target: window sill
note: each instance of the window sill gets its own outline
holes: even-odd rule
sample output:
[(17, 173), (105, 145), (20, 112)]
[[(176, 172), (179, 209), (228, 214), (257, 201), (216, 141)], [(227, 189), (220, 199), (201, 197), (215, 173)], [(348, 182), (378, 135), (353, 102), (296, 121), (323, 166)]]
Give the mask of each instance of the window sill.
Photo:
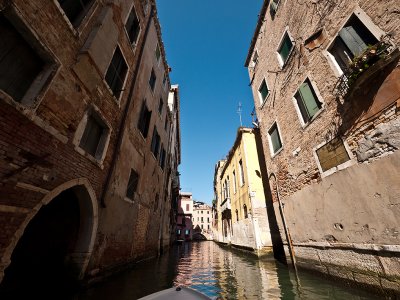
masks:
[(304, 130), (320, 116), (325, 110), (325, 106), (321, 106), (323, 107), (311, 118), (311, 120), (306, 123), (305, 123), (301, 120), (300, 119), (302, 129)]
[(324, 178), (329, 176), (335, 173), (357, 164), (356, 160), (352, 159), (349, 160), (344, 163), (330, 169), (325, 171), (321, 171), (323, 170), (319, 168), (321, 174), (321, 178)]
[(121, 101), (119, 100), (121, 100), (123, 93), (123, 89), (121, 92), (120, 96), (117, 98), (114, 94), (112, 90), (109, 86), (107, 82), (103, 78), (103, 82), (110, 95), (119, 108), (121, 108), (121, 103), (120, 105)]
[(268, 90), (269, 94), (268, 95), (263, 101), (260, 106), (260, 109), (264, 109), (263, 108), (267, 101), (270, 97), (270, 90)]
[(274, 153), (271, 153), (271, 159), (275, 158), (277, 155), (283, 151), (284, 147), (283, 146)]
[[(104, 158), (103, 158), (100, 160), (97, 159), (90, 154), (85, 151), (85, 150), (78, 146), (76, 146), (75, 145), (74, 150), (80, 154), (85, 157), (93, 163), (97, 165), (99, 168), (103, 170), (104, 169), (104, 165), (103, 164)], [(103, 154), (104, 156), (104, 151)]]

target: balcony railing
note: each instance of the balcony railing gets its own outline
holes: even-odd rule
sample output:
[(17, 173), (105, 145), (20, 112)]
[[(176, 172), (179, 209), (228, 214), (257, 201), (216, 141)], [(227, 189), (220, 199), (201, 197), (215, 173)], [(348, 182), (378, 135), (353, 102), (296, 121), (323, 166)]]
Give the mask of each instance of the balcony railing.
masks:
[(400, 53), (398, 48), (393, 46), (389, 41), (381, 41), (373, 46), (370, 46), (360, 55), (354, 58), (348, 67), (343, 70), (343, 74), (339, 78), (335, 88), (337, 94), (344, 97), (361, 87), (366, 80), (390, 64), (399, 57)]

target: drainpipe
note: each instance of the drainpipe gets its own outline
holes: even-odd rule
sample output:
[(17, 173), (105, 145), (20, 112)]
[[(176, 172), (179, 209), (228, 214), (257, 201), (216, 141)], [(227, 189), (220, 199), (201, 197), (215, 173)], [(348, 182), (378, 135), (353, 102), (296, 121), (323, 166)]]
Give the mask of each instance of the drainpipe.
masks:
[(296, 274), (296, 278), (298, 278), (298, 276), (296, 262), (293, 246), (290, 234), (289, 228), (288, 228), (286, 220), (282, 203), (280, 199), (279, 189), (278, 180), (276, 176), (272, 171), (268, 179), (270, 180), (272, 176), (274, 177), (276, 184), (276, 193), (279, 205), (281, 215), (287, 241), (288, 241), (289, 251), (292, 263), (293, 266)]
[(129, 110), (131, 106), (133, 98), (133, 93), (139, 72), (139, 69), (141, 64), (144, 51), (151, 22), (153, 18), (154, 10), (153, 4), (151, 8), (147, 23), (143, 41), (140, 50), (138, 60), (136, 64), (132, 80), (133, 84), (132, 84), (130, 89), (129, 94), (125, 108), (119, 128), (115, 150), (113, 154), (112, 159), (110, 164), (110, 168), (105, 181), (104, 186), (100, 200), (100, 203), (103, 208), (106, 208), (105, 200), (105, 196), (109, 188), (111, 180), (112, 175), (116, 165), (117, 159), (119, 155), (126, 126), (127, 119)]

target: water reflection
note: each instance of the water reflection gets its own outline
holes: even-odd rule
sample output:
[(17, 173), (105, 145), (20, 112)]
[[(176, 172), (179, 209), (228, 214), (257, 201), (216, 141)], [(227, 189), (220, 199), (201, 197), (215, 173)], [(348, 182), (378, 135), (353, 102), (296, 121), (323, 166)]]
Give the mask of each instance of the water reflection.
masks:
[(113, 278), (106, 282), (78, 295), (73, 299), (127, 299), (131, 300), (176, 285), (189, 286), (211, 297), (218, 297), (222, 299), (334, 299), (376, 299), (376, 297), (358, 291), (337, 286), (316, 276), (312, 276), (308, 274), (299, 274), (299, 281), (295, 280), (294, 274), (274, 260), (258, 260), (244, 252), (227, 250), (212, 242), (200, 242), (198, 243), (188, 243), (175, 247), (167, 254), (156, 260), (149, 261), (138, 264), (136, 268)]

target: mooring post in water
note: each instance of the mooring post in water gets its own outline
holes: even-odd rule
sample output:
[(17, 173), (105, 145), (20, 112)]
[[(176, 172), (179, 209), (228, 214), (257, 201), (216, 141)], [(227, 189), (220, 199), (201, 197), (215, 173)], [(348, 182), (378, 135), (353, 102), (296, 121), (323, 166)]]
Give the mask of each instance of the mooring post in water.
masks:
[(279, 190), (278, 180), (275, 174), (272, 172), (269, 177), (269, 181), (273, 175), (274, 179), (275, 177), (276, 189), (276, 193), (280, 210), (283, 225), (285, 232), (286, 237), (288, 244), (290, 257), (291, 257), (292, 264), (294, 268), (297, 281), (298, 281), (298, 276), (296, 262), (293, 246), (291, 238), (289, 229), (287, 225), (284, 211), (283, 206), (280, 199)]

